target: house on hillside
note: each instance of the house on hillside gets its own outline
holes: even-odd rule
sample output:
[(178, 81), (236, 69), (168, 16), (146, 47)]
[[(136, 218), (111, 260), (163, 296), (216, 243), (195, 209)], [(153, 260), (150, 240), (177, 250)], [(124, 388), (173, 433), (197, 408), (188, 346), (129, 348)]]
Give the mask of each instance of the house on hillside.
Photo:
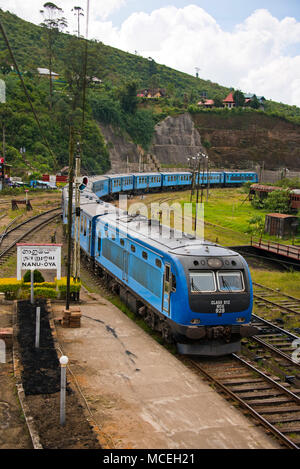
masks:
[[(48, 78), (50, 78), (50, 70), (46, 68), (37, 68), (38, 74), (43, 77)], [(59, 78), (59, 74), (55, 73), (56, 72), (51, 71), (51, 76), (53, 80), (57, 80)]]
[(197, 103), (197, 105), (205, 108), (213, 108), (215, 104), (214, 101), (215, 100), (209, 99), (204, 99), (206, 100), (202, 100)]
[(251, 102), (254, 98), (255, 95), (258, 100), (260, 105), (259, 109), (264, 110), (265, 102), (266, 100), (264, 96), (257, 96), (254, 94), (244, 94), (245, 100), (245, 107), (246, 107), (251, 105)]
[(161, 88), (151, 89), (150, 88), (148, 89), (139, 90), (137, 94), (137, 97), (156, 98), (161, 98), (166, 97), (166, 90)]
[(233, 92), (230, 92), (227, 97), (223, 100), (224, 107), (231, 109), (234, 107), (235, 107), (235, 102), (233, 96)]

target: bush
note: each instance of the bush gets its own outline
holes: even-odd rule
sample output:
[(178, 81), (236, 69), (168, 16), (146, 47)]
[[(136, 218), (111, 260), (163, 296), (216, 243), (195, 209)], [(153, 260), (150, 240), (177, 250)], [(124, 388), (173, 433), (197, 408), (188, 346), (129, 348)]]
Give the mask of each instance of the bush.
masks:
[(290, 198), (289, 191), (285, 190), (278, 190), (271, 192), (265, 200), (265, 208), (271, 212), (282, 213), (289, 213), (290, 211)]
[[(56, 280), (56, 283), (60, 294), (60, 298), (65, 298), (66, 296), (67, 283), (67, 279), (66, 277), (62, 277), (61, 280)], [(79, 293), (81, 288), (81, 282), (74, 282), (74, 281), (71, 277), (70, 282), (70, 293)]]
[[(42, 283), (45, 281), (43, 276), (40, 271), (36, 270), (34, 270), (34, 283)], [(23, 279), (24, 283), (30, 283), (31, 279), (30, 269), (24, 275)]]
[[(38, 287), (52, 289), (56, 289), (56, 283), (54, 282), (36, 282), (35, 284), (34, 282), (34, 287)], [(22, 287), (26, 288), (30, 288), (31, 284), (30, 282), (24, 282), (22, 286)]]
[(42, 287), (36, 287), (38, 288), (34, 288), (34, 295), (35, 297), (44, 298), (50, 298), (52, 299), (57, 298), (57, 292), (55, 289)]
[(20, 281), (15, 278), (4, 278), (0, 279), (0, 292), (5, 293), (5, 299), (9, 300), (16, 299), (21, 286), (22, 286), (22, 281)]

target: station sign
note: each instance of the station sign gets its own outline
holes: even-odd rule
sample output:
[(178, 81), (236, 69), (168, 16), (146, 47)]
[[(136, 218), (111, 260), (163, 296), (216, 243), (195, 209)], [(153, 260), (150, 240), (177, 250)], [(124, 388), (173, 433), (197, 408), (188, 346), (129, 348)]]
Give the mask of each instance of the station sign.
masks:
[(30, 244), (18, 243), (17, 246), (17, 279), (21, 281), (22, 275), (21, 277), (22, 270), (56, 270), (57, 274), (56, 275), (58, 281), (61, 277), (61, 244)]

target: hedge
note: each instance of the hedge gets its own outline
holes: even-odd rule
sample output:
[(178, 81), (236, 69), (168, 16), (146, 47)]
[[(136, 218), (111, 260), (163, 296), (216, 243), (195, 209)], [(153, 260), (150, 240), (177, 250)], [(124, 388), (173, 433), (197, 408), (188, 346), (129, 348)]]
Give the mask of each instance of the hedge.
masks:
[[(68, 278), (64, 277), (59, 280), (55, 279), (55, 282), (50, 282), (34, 283), (34, 295), (38, 297), (53, 298), (65, 298), (66, 294), (67, 283), (67, 279)], [(30, 292), (31, 284), (22, 280), (18, 280), (15, 278), (0, 278), (0, 292), (5, 293), (5, 298), (7, 299), (26, 298)], [(81, 282), (75, 282), (71, 277), (70, 286), (70, 293), (79, 293), (81, 288)]]

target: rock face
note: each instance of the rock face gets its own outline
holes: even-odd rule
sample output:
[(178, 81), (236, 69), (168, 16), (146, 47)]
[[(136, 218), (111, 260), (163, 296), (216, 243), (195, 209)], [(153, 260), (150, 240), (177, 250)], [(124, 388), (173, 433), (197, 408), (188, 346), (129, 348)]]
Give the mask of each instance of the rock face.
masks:
[(138, 171), (139, 161), (140, 157), (140, 153), (139, 149), (136, 144), (132, 143), (126, 136), (119, 131), (116, 130), (111, 126), (104, 125), (100, 123), (99, 124), (100, 127), (109, 151), (111, 164), (111, 168), (109, 173), (125, 172)]
[(160, 123), (156, 125), (152, 146), (150, 152), (154, 154), (162, 164), (179, 165), (187, 165), (187, 157), (195, 155), (199, 150), (203, 151), (200, 134), (195, 127), (193, 120), (189, 112), (175, 117), (169, 116)]
[(209, 144), (209, 155), (214, 164), (220, 167), (233, 168), (250, 168), (263, 163), (265, 168), (270, 170), (284, 168), (284, 167), (294, 170), (300, 168), (300, 126), (286, 121), (280, 118), (267, 115), (263, 113), (249, 113), (245, 112), (237, 113), (229, 111), (228, 113), (209, 113), (195, 114), (193, 118), (196, 128), (201, 135), (202, 141)]
[[(269, 170), (287, 168), (291, 170), (300, 170), (300, 126), (286, 121), (280, 118), (269, 116), (263, 113), (231, 112), (224, 113), (210, 112), (192, 115), (185, 113), (175, 117), (168, 117), (156, 125), (152, 144), (149, 153), (155, 156), (161, 165), (179, 168), (188, 168), (187, 157), (196, 155), (200, 151), (204, 150), (203, 144), (208, 149), (211, 165), (217, 168), (252, 169), (264, 163), (264, 168)], [(126, 137), (109, 126), (100, 125), (109, 150), (112, 168), (110, 172), (132, 172), (140, 170), (157, 171), (157, 166), (151, 164), (151, 159), (143, 155), (143, 151)]]

